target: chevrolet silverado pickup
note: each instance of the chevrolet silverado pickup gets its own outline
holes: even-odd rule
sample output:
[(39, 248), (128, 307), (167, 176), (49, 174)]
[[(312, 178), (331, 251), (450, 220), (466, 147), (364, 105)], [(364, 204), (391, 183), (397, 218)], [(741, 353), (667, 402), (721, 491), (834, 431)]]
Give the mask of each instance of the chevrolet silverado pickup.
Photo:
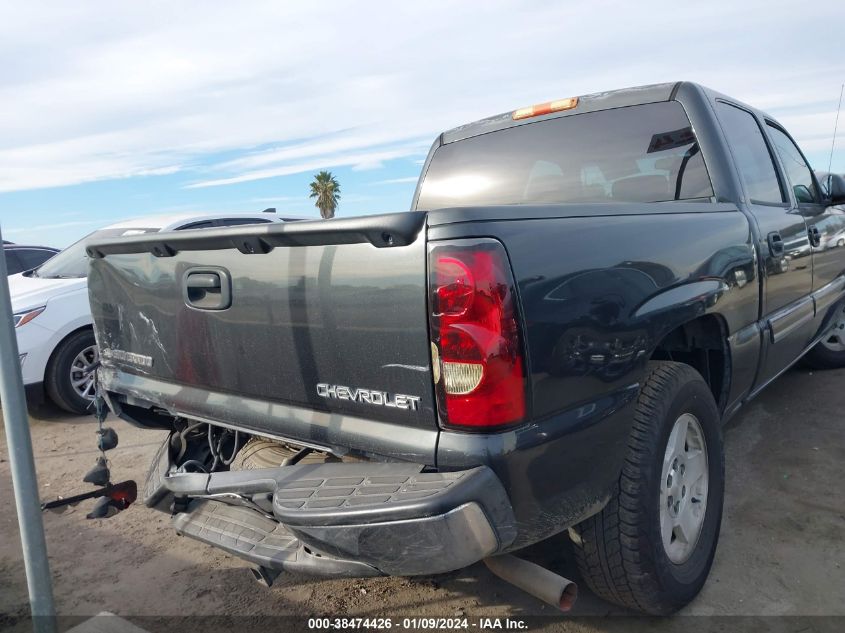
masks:
[(485, 560), (493, 570), (543, 598), (556, 575), (515, 567), (513, 552), (559, 533), (567, 533), (583, 579), (598, 596), (644, 613), (669, 614), (692, 600), (705, 582), (717, 547), (725, 486), (721, 426), (729, 417), (800, 358), (820, 368), (845, 366), (845, 248), (820, 247), (845, 198), (845, 181), (834, 175), (821, 184), (785, 128), (763, 112), (699, 85), (682, 81), (569, 98), (517, 110), (458, 127), (437, 137), (424, 164), (409, 213), (103, 239), (88, 245), (90, 302), (102, 361), (98, 371), (102, 396), (115, 414), (137, 426), (170, 430), (151, 467), (144, 491), (145, 505), (171, 514), (174, 530), (251, 561), (267, 582), (284, 569), (339, 577), (444, 573)]

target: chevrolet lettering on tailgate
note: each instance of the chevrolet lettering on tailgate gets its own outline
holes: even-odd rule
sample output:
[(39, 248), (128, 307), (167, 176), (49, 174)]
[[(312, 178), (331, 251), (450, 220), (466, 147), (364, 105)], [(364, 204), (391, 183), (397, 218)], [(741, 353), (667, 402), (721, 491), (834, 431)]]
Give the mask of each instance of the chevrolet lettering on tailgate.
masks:
[(390, 394), (384, 391), (356, 388), (340, 385), (332, 385), (320, 382), (317, 386), (318, 395), (325, 398), (354, 401), (373, 405), (410, 410), (417, 410), (421, 397), (402, 394)]

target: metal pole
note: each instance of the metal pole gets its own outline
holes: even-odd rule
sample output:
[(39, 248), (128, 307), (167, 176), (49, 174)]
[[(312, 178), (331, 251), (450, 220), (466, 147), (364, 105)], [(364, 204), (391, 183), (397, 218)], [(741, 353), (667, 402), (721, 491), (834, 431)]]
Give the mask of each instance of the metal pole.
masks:
[(7, 275), (5, 256), (0, 256), (0, 401), (2, 408), (22, 547), (34, 630), (45, 633), (55, 633), (56, 625), (52, 586), (42, 519), (26, 402), (13, 319)]

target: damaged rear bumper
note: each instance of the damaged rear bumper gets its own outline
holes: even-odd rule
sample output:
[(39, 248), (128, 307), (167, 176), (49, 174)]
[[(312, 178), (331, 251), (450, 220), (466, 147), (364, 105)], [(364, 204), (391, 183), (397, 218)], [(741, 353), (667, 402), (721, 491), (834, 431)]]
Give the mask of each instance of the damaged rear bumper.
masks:
[(484, 466), (454, 472), (428, 473), (420, 465), (400, 463), (337, 463), (294, 465), (267, 469), (219, 472), (209, 474), (177, 472), (170, 462), (166, 442), (158, 454), (147, 481), (144, 500), (147, 506), (172, 512), (176, 532), (218, 547), (265, 568), (338, 576), (411, 575), (440, 573), (464, 567), (505, 549), (516, 537), (515, 521), (507, 493), (492, 470)]

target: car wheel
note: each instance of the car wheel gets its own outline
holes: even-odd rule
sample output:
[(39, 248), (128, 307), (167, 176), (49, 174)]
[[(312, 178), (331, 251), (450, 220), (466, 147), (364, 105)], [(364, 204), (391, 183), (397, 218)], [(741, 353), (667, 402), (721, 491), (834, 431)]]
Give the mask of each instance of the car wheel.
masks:
[(836, 242), (836, 246), (839, 247), (845, 246), (845, 239), (841, 238)]
[(831, 369), (845, 367), (845, 307), (841, 308), (829, 333), (806, 354), (803, 360), (805, 365), (815, 369)]
[(569, 530), (580, 572), (589, 587), (602, 598), (625, 607), (656, 615), (673, 613), (691, 601), (701, 589), (710, 571), (719, 536), (724, 492), (724, 461), (719, 412), (709, 388), (699, 373), (688, 365), (672, 362), (651, 362), (638, 398), (625, 461), (614, 493), (608, 505), (598, 514)]
[(45, 386), (47, 394), (51, 401), (61, 408), (71, 413), (86, 414), (94, 398), (94, 373), (86, 374), (84, 370), (99, 359), (99, 355), (93, 331), (88, 329), (75, 332), (62, 341), (53, 354), (48, 364), (45, 377)]

